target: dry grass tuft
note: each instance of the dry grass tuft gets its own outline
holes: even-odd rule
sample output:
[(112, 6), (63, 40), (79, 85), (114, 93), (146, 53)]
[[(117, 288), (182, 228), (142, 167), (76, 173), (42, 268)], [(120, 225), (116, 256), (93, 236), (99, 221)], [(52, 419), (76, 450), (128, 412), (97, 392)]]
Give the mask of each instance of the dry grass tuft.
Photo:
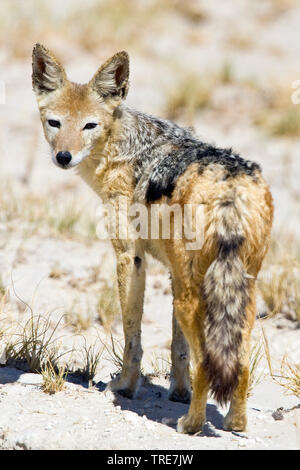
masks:
[(281, 366), (280, 376), (276, 381), (289, 392), (294, 395), (300, 398), (300, 364), (293, 364), (289, 362), (286, 356), (283, 359)]
[(61, 391), (65, 388), (65, 384), (66, 378), (68, 373), (65, 366), (61, 367), (54, 367), (51, 361), (47, 361), (42, 367), (41, 372), (43, 378), (43, 382), (41, 387), (44, 392), (50, 394), (54, 394), (57, 392)]
[(258, 342), (252, 345), (250, 352), (250, 375), (249, 379), (248, 398), (252, 395), (254, 387), (260, 383), (263, 377), (263, 372), (258, 373), (258, 368), (260, 364), (263, 357), (263, 346), (261, 341), (259, 340)]
[(153, 372), (149, 375), (152, 376), (159, 377), (161, 376), (168, 377), (170, 376), (171, 366), (171, 354), (172, 353), (168, 352), (167, 353), (158, 355), (157, 353), (152, 353), (150, 360), (151, 368), (152, 366)]
[(241, 33), (234, 33), (229, 35), (226, 42), (230, 47), (241, 50), (247, 50), (249, 49), (253, 46), (254, 42), (252, 37), (248, 35), (246, 36), (245, 34)]
[(263, 23), (268, 22), (274, 21), (275, 20), (281, 15), (285, 13), (297, 5), (297, 0), (270, 0), (268, 6), (267, 10), (260, 16), (260, 18)]
[(84, 347), (81, 352), (83, 361), (83, 367), (78, 371), (83, 378), (83, 379), (89, 382), (89, 386), (96, 374), (97, 369), (102, 355), (105, 348), (104, 346), (100, 349), (96, 347), (96, 343), (87, 347), (86, 341)]
[(59, 238), (64, 238), (75, 239), (89, 243), (97, 238), (95, 216), (88, 207), (83, 207), (78, 202), (70, 201), (65, 201), (61, 203), (60, 193), (53, 194), (52, 191), (42, 196), (31, 192), (18, 189), (11, 182), (6, 182), (0, 196), (0, 222), (6, 225), (8, 230), (12, 231), (17, 228), (24, 227), (24, 232), (27, 237), (35, 234), (40, 233)]
[(288, 319), (300, 321), (300, 268), (299, 256), (297, 252), (288, 254), (280, 247), (287, 246), (293, 246), (286, 240), (282, 240), (280, 246), (274, 242), (271, 246), (270, 251), (267, 257), (265, 270), (262, 274), (258, 283), (258, 287), (268, 309), (269, 316), (272, 316), (279, 313), (283, 313)]
[(199, 3), (192, 0), (184, 0), (186, 1), (178, 0), (167, 0), (168, 6), (169, 8), (174, 9), (174, 11), (178, 13), (188, 20), (192, 22), (197, 24), (206, 20), (207, 18), (207, 13)]
[[(52, 42), (56, 44), (63, 43), (72, 44), (74, 49), (82, 49), (102, 56), (105, 52), (109, 53), (120, 48), (134, 48), (138, 44), (142, 48), (144, 35), (150, 24), (154, 29), (160, 25), (162, 15), (178, 15), (197, 25), (201, 21), (205, 20), (207, 15), (202, 7), (191, 0), (166, 0), (162, 2), (158, 0), (151, 0), (140, 2), (133, 0), (102, 0), (101, 2), (83, 3), (76, 2), (72, 8), (66, 6), (59, 16), (46, 0), (27, 0), (26, 6), (17, 0), (12, 0), (6, 5), (4, 14), (0, 17), (0, 46), (4, 44), (8, 51), (9, 56), (15, 60), (24, 60), (30, 57), (33, 44), (37, 41), (48, 44)], [(9, 35), (12, 29), (14, 33)], [(99, 54), (99, 44), (101, 45)]]
[(6, 288), (3, 282), (2, 277), (0, 277), (0, 303), (2, 300), (6, 295)]
[(34, 315), (30, 307), (26, 304), (30, 311), (30, 317), (24, 325), (19, 325), (19, 331), (13, 335), (13, 339), (7, 342), (6, 349), (6, 358), (7, 364), (27, 368), (30, 372), (39, 373), (45, 365), (51, 363), (53, 368), (57, 368), (59, 358), (66, 353), (60, 353), (58, 343), (59, 338), (55, 338), (55, 334), (61, 322), (62, 318), (53, 326), (49, 319), (40, 315)]
[(274, 372), (272, 365), (271, 357), (268, 340), (264, 329), (261, 323), (261, 327), (263, 336), (263, 342), (265, 354), (271, 378), (275, 381), (274, 382), (283, 387), (287, 391), (295, 396), (300, 397), (300, 364), (294, 364), (290, 363), (286, 355), (284, 356), (281, 364), (280, 373), (278, 374)]
[(206, 73), (199, 75), (194, 72), (190, 72), (183, 76), (179, 74), (179, 78), (178, 81), (172, 89), (166, 91), (167, 95), (165, 109), (165, 114), (168, 119), (176, 119), (181, 118), (190, 125), (192, 125), (196, 114), (200, 111), (209, 107), (211, 104), (212, 97), (215, 89), (220, 85), (227, 85), (236, 81), (231, 63), (225, 62), (218, 70), (212, 72), (208, 70)]
[(52, 267), (50, 272), (49, 274), (49, 278), (54, 279), (60, 279), (63, 275), (64, 273), (60, 266), (56, 264)]
[(77, 310), (77, 302), (74, 302), (72, 306), (64, 315), (65, 320), (65, 324), (73, 329), (76, 334), (87, 330), (93, 326), (94, 320), (92, 312), (88, 308), (83, 310), (83, 309)]
[(193, 122), (196, 112), (207, 107), (209, 105), (214, 87), (212, 83), (209, 79), (201, 77), (195, 74), (191, 73), (180, 79), (179, 83), (168, 93), (165, 111), (166, 117), (170, 119), (177, 119), (183, 116), (184, 120), (190, 124)]
[(124, 348), (121, 342), (113, 337), (112, 333), (110, 336), (111, 341), (111, 345), (109, 347), (105, 344), (103, 344), (104, 347), (108, 354), (108, 357), (110, 361), (117, 369), (117, 373), (121, 371), (123, 367), (123, 360)]
[(259, 112), (254, 118), (254, 124), (266, 131), (270, 136), (281, 137), (298, 137), (300, 134), (300, 106), (294, 104), (291, 100), (292, 91), (290, 82), (286, 84), (270, 84), (267, 90), (263, 89), (260, 90), (260, 94), (264, 97), (265, 106), (263, 111)]

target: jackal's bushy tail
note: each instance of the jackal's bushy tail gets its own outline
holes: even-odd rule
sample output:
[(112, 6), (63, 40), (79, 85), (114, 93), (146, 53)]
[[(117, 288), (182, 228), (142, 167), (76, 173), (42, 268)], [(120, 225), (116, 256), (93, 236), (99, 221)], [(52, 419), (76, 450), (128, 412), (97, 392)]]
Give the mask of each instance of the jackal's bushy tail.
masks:
[(206, 304), (205, 333), (204, 360), (204, 367), (211, 390), (212, 396), (222, 405), (228, 401), (237, 385), (240, 366), (238, 357), (242, 336), (242, 330), (244, 323), (246, 306), (249, 300), (247, 275), (239, 255), (239, 250), (244, 241), (244, 234), (239, 215), (233, 201), (218, 203), (217, 216), (218, 224), (216, 228), (217, 256), (207, 271), (204, 280), (204, 293)]

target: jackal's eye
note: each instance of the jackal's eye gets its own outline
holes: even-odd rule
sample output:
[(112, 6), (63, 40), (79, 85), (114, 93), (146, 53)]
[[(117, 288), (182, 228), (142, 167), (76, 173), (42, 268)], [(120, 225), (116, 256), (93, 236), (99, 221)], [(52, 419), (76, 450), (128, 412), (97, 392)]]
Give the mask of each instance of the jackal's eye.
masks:
[(96, 127), (97, 125), (97, 123), (88, 123), (84, 126), (83, 130), (90, 129), (92, 129)]
[(48, 124), (52, 127), (60, 128), (61, 124), (58, 120), (54, 120), (50, 119), (48, 120)]

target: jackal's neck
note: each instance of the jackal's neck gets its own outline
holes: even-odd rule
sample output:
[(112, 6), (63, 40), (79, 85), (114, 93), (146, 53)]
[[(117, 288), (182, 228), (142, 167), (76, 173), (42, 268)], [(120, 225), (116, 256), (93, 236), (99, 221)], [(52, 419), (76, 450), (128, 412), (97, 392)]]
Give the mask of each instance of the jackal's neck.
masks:
[[(195, 138), (190, 130), (182, 128), (172, 122), (139, 112), (122, 104), (115, 112), (113, 124), (109, 131), (105, 142), (100, 142), (92, 151), (89, 157), (80, 164), (77, 171), (80, 175), (97, 193), (103, 199), (109, 198), (115, 193), (126, 193), (129, 187), (143, 198), (148, 177), (160, 159), (167, 155), (175, 153), (178, 149), (196, 142)], [(106, 181), (115, 181), (112, 185)], [(125, 187), (121, 190), (127, 180)]]
[(181, 128), (176, 124), (135, 110), (124, 105), (118, 108), (114, 130), (111, 137), (115, 150), (116, 158), (121, 161), (127, 161), (133, 165), (137, 181), (147, 168), (153, 161), (171, 151), (179, 145), (182, 145), (185, 140), (187, 142), (196, 141), (190, 129)]

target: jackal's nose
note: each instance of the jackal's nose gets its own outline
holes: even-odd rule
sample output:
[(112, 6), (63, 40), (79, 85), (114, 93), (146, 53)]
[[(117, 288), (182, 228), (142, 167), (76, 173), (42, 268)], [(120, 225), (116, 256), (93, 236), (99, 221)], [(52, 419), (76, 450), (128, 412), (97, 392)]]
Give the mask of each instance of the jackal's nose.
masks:
[(68, 165), (71, 161), (72, 160), (72, 156), (70, 152), (68, 151), (61, 151), (57, 153), (56, 158), (57, 161), (59, 165), (64, 166)]

